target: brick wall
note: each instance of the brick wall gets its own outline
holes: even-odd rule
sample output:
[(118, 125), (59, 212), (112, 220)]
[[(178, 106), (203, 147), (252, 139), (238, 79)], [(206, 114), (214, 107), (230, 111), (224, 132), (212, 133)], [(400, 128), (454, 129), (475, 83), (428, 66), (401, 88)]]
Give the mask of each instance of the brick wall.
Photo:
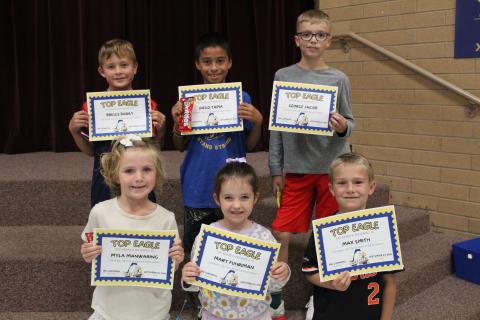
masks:
[[(466, 117), (463, 110), (466, 100), (360, 44), (349, 41), (352, 48), (347, 54), (342, 51), (337, 41), (326, 54), (327, 63), (344, 71), (350, 76), (352, 89), (353, 109), (356, 120), (356, 129), (350, 140), (355, 151), (366, 155), (374, 165), (378, 181), (390, 184), (390, 203), (429, 209), (432, 228), (440, 232), (472, 236), (480, 234), (480, 113), (473, 120)], [(480, 59), (453, 59), (455, 11), (455, 0), (402, 0), (390, 1), (368, 0), (319, 0), (319, 7), (332, 17), (334, 33), (352, 31), (474, 94), (480, 97)]]

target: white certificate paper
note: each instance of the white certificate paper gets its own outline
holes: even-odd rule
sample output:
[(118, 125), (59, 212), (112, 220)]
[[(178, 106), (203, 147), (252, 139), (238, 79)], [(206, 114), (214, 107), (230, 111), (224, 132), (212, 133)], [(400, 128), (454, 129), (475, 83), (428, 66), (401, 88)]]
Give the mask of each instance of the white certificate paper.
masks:
[(348, 271), (352, 276), (382, 271), (402, 270), (403, 266), (394, 207), (390, 206), (361, 210), (320, 219), (312, 221), (321, 281), (327, 281), (332, 279), (342, 272)]
[(336, 100), (338, 88), (337, 87), (288, 82), (274, 81), (272, 95), (269, 122), (269, 130), (321, 135), (332, 136), (333, 132), (329, 127), (330, 113), (336, 111)]
[(240, 82), (234, 83), (227, 83), (204, 85), (180, 86), (178, 89), (180, 98), (187, 97), (194, 97), (194, 106), (192, 112), (192, 132), (181, 132), (182, 135), (200, 134), (224, 132), (243, 131), (243, 122), (238, 115), (238, 108), (242, 100), (242, 86)]
[(92, 271), (91, 284), (95, 286), (137, 286), (173, 289), (174, 261), (168, 255), (169, 250), (172, 245), (174, 240), (177, 235), (176, 231), (149, 231), (94, 229), (94, 243), (98, 245), (102, 246), (102, 254), (92, 261)]
[(87, 99), (89, 119), (89, 141), (111, 140), (124, 135), (133, 134), (143, 137), (152, 137), (152, 132), (151, 109), (150, 90), (130, 90), (128, 91), (119, 91), (91, 92), (87, 93)]
[(206, 225), (202, 225), (193, 261), (200, 267), (202, 273), (193, 284), (211, 290), (231, 295), (263, 300), (267, 294), (271, 267), (276, 261), (280, 244), (267, 242), (226, 231)]

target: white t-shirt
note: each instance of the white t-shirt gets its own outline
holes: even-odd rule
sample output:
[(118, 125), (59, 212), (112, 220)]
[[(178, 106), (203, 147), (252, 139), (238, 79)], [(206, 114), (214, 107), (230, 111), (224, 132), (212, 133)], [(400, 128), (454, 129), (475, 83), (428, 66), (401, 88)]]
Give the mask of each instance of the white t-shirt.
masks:
[[(125, 320), (141, 319), (144, 320), (165, 320), (169, 318), (169, 313), (172, 297), (170, 290), (156, 288), (117, 286), (99, 286), (94, 290), (91, 307), (106, 319)], [(178, 232), (176, 221), (173, 213), (158, 205), (154, 212), (145, 216), (137, 216), (129, 214), (121, 209), (118, 204), (117, 197), (109, 200), (99, 203), (92, 208), (89, 217), (88, 222), (82, 234), (82, 239), (86, 242), (85, 232), (91, 232), (96, 228), (143, 230), (174, 230)]]

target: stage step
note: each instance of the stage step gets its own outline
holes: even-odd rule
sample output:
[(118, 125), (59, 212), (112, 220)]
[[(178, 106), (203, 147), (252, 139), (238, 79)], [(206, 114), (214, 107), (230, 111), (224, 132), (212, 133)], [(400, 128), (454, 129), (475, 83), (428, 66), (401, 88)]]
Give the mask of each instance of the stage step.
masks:
[(5, 320), (65, 320), (86, 320), (90, 316), (91, 312), (0, 312), (0, 319)]
[(397, 305), (405, 302), (414, 294), (418, 294), (452, 273), (451, 249), (452, 244), (460, 240), (457, 238), (449, 237), (431, 232), (429, 232), (413, 239), (405, 243), (401, 243), (402, 255), (404, 263), (405, 271), (397, 273), (397, 281), (398, 285), (397, 294)]
[(479, 302), (480, 292), (480, 286), (463, 280), (458, 278), (453, 275), (449, 275), (428, 288), (417, 294), (415, 291), (410, 292), (411, 298), (402, 304), (397, 304), (394, 313), (393, 320), (431, 319), (434, 320), (478, 320), (480, 313), (480, 306)]
[[(92, 159), (79, 153), (67, 153), (59, 154), (43, 152), (34, 154), (0, 155), (0, 191), (2, 198), (0, 206), (0, 240), (3, 244), (0, 248), (0, 279), (3, 291), (0, 300), (0, 319), (85, 319), (91, 312), (90, 266), (83, 261), (79, 253), (80, 235), (89, 215), (90, 182)], [(429, 232), (428, 214), (425, 210), (396, 206), (396, 210), (404, 263), (407, 270), (398, 274), (398, 295), (395, 319), (479, 319), (480, 311), (470, 297), (479, 297), (477, 286), (451, 276), (451, 243), (461, 240)], [(290, 264), (293, 276), (285, 289), (285, 300), (290, 319), (304, 319), (304, 306), (312, 289), (299, 270), (309, 234), (298, 234), (293, 236), (290, 249)], [(248, 160), (256, 169), (260, 177), (261, 198), (251, 218), (269, 228), (276, 212), (276, 202), (272, 194), (268, 167), (267, 152), (248, 154)], [(175, 213), (181, 234), (183, 230), (183, 214), (179, 178), (179, 167), (184, 155), (178, 152), (164, 152), (166, 167), (169, 176), (162, 191), (158, 195), (158, 202)], [(388, 205), (389, 199), (388, 186), (379, 184), (375, 193), (369, 200), (369, 207)], [(181, 275), (177, 271), (172, 310), (179, 310), (185, 298), (185, 293), (179, 289), (178, 280)], [(193, 319), (189, 305), (183, 319)]]
[[(64, 311), (89, 311), (92, 289), (89, 284), (90, 280), (90, 266), (82, 261), (79, 251), (81, 241), (80, 236), (83, 226), (12, 226), (0, 228), (0, 240), (4, 244), (0, 250), (0, 279), (4, 293), (0, 299), (0, 309), (7, 311), (41, 311), (45, 312)], [(287, 310), (295, 310), (301, 308), (307, 301), (311, 291), (311, 287), (301, 272), (301, 262), (308, 239), (309, 234), (297, 234), (292, 237), (290, 249), (290, 266), (292, 270), (292, 276), (285, 289), (285, 297)], [(429, 233), (425, 236), (420, 236), (404, 245), (404, 258), (408, 273), (417, 276), (420, 271), (435, 267), (435, 263), (448, 261), (447, 257), (441, 260), (441, 251), (436, 249), (442, 248), (444, 236)], [(435, 249), (433, 253), (422, 259), (416, 259), (410, 256), (409, 247), (422, 249), (428, 247)], [(179, 309), (186, 295), (177, 284), (174, 290), (174, 309)], [(403, 216), (410, 213), (403, 209), (398, 212), (399, 229), (410, 228), (410, 224), (403, 225)], [(22, 292), (28, 292), (28, 298), (16, 300), (7, 297), (17, 296)], [(183, 226), (179, 225), (180, 233), (183, 234)], [(178, 271), (175, 276), (177, 281), (180, 276)], [(443, 268), (442, 264), (435, 268)], [(414, 267), (418, 263), (420, 267)]]
[[(0, 155), (0, 193), (2, 197), (0, 204), (0, 225), (5, 226), (48, 225), (82, 225), (86, 223), (90, 209), (90, 182), (93, 159), (80, 153), (64, 153), (60, 154), (41, 152), (33, 155)], [(183, 223), (183, 208), (179, 177), (179, 170), (183, 157), (183, 153), (172, 151), (165, 151), (164, 156), (168, 176), (161, 191), (157, 193), (157, 202), (175, 214), (178, 223)], [(266, 200), (268, 209), (259, 216), (259, 223), (269, 226), (275, 215), (276, 205), (272, 197), (271, 180), (268, 169), (266, 152), (248, 153), (248, 160), (255, 168), (259, 177), (259, 186), (261, 201), (257, 209), (262, 209), (262, 202)], [(384, 205), (389, 202), (388, 185), (378, 184), (376, 192), (369, 198), (369, 207)], [(22, 166), (17, 165), (22, 162)]]

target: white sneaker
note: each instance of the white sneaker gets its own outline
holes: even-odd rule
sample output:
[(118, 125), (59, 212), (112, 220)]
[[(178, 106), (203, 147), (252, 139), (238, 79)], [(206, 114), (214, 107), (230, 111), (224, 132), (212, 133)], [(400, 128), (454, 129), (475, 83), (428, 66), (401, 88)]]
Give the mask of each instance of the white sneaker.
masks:
[(313, 299), (313, 295), (311, 296), (310, 296), (309, 300), (305, 306), (306, 310), (307, 308), (305, 320), (311, 320), (313, 319), (314, 309)]
[(270, 310), (272, 319), (279, 320), (286, 320), (285, 313), (284, 301), (282, 300), (280, 305), (275, 309), (274, 309), (270, 307)]

